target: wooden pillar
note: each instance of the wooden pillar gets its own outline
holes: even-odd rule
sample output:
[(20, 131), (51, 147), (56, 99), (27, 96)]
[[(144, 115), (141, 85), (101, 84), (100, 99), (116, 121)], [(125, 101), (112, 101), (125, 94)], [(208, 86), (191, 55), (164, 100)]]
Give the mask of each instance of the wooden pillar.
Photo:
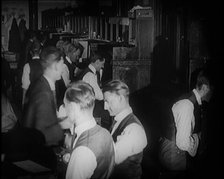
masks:
[(30, 0), (28, 1), (29, 5), (29, 29), (32, 30), (38, 30), (38, 0)]

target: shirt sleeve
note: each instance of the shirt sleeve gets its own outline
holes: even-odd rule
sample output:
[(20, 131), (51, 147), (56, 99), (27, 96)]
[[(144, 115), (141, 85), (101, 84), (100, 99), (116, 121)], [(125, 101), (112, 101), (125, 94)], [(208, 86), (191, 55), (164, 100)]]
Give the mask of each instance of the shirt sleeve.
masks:
[(130, 156), (142, 152), (144, 148), (145, 148), (147, 144), (147, 140), (145, 132), (143, 128), (139, 125), (135, 123), (128, 125), (121, 134), (120, 136), (117, 136), (117, 141), (115, 144), (115, 163), (118, 164), (122, 162)]
[(173, 112), (176, 125), (177, 132), (176, 133), (176, 146), (182, 150), (187, 151), (191, 156), (195, 156), (198, 147), (199, 141), (197, 134), (193, 134), (194, 122), (193, 105), (190, 101), (184, 100), (175, 104), (172, 109)]
[(69, 76), (69, 72), (68, 67), (64, 64), (62, 72), (62, 78), (67, 88), (68, 85), (71, 81)]
[(92, 74), (94, 73), (89, 72), (83, 77), (83, 81), (84, 81), (88, 83), (93, 87), (95, 94), (96, 99), (99, 100), (103, 100), (103, 94), (97, 82), (97, 78), (96, 75)]
[(73, 151), (69, 162), (66, 174), (66, 179), (86, 179), (91, 178), (97, 165), (96, 158), (94, 154), (89, 148), (82, 146), (80, 146)]
[(22, 88), (26, 90), (27, 90), (30, 84), (30, 76), (29, 78), (30, 72), (30, 67), (28, 63), (26, 63), (23, 69), (22, 80)]

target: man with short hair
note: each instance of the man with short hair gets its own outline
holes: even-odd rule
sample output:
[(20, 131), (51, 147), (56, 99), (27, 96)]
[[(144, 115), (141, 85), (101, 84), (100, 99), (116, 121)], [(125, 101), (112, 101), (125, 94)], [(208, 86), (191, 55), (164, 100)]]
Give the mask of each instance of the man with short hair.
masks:
[(95, 103), (95, 96), (92, 87), (87, 83), (83, 81), (78, 81), (71, 84), (66, 91), (64, 99), (65, 107), (66, 112), (68, 117), (66, 120), (70, 121), (71, 125), (74, 129), (73, 131), (77, 136), (72, 145), (72, 152), (69, 161), (66, 174), (66, 179), (72, 179), (76, 178), (79, 179), (96, 178), (101, 179), (105, 179), (109, 178), (112, 172), (114, 165), (114, 153), (113, 140), (111, 136), (108, 131), (97, 124), (93, 116), (93, 110)]
[[(91, 59), (90, 58), (90, 63), (87, 68), (86, 68), (78, 75), (78, 79), (86, 82), (92, 86), (93, 87), (96, 99), (95, 104), (93, 115), (99, 119), (101, 119), (99, 121), (105, 128), (107, 123), (110, 123), (109, 113), (105, 110), (104, 111), (103, 102), (103, 94), (101, 89), (101, 85), (102, 69), (104, 68), (105, 60), (106, 60), (103, 55), (102, 52), (98, 51), (97, 51), (93, 53)], [(104, 124), (105, 122), (105, 126)]]
[(205, 70), (201, 70), (197, 77), (196, 84), (194, 89), (188, 93), (180, 97), (173, 105), (171, 109), (171, 121), (169, 125), (165, 134), (161, 140), (160, 156), (160, 160), (162, 164), (166, 169), (174, 171), (180, 171), (183, 173), (191, 168), (198, 150), (201, 137), (201, 105), (204, 100), (208, 101), (211, 96), (211, 82), (210, 78), (208, 74)]
[(77, 64), (79, 59), (82, 54), (83, 50), (81, 44), (78, 43), (74, 44), (67, 42), (69, 43), (65, 43), (65, 46), (63, 51), (65, 55), (61, 79), (59, 80), (57, 80), (56, 84), (58, 104), (57, 105), (58, 107), (63, 104), (64, 93), (65, 93), (67, 87), (70, 83), (74, 81), (75, 77), (75, 69), (77, 68), (76, 65)]
[(41, 64), (43, 68), (43, 74), (36, 82), (32, 83), (28, 92), (28, 103), (24, 110), (25, 114), (24, 119), (22, 122), (24, 127), (33, 128), (40, 130), (44, 134), (46, 142), (46, 145), (51, 146), (58, 145), (63, 138), (63, 132), (61, 127), (58, 123), (56, 108), (55, 85), (56, 80), (60, 79), (62, 71), (63, 64), (63, 60), (62, 53), (55, 47), (48, 46), (41, 53)]
[(28, 60), (28, 61), (23, 68), (22, 81), (23, 94), (22, 101), (22, 107), (26, 101), (26, 93), (31, 83), (37, 80), (43, 73), (43, 70), (40, 61), (41, 45), (39, 41), (34, 41), (31, 47), (30, 53), (32, 57), (32, 59)]
[(138, 118), (134, 115), (129, 103), (129, 88), (126, 84), (119, 80), (113, 80), (108, 83), (103, 87), (104, 103), (104, 108), (109, 111), (110, 115), (114, 117), (114, 122), (116, 122), (113, 126), (112, 124), (111, 132), (115, 145), (115, 167), (113, 175), (112, 173), (112, 178), (117, 179), (117, 178), (126, 179), (140, 179), (142, 174), (141, 164), (143, 156), (143, 151), (147, 144), (147, 140), (144, 128)]

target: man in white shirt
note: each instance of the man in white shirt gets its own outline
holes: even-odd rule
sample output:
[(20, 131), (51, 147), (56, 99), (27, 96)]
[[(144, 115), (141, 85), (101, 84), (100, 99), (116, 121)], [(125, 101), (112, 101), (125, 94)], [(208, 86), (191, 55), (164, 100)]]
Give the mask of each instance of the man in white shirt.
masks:
[(203, 100), (208, 100), (208, 97), (210, 97), (210, 83), (209, 78), (205, 72), (206, 71), (201, 71), (198, 76), (196, 86), (190, 93), (181, 97), (172, 107), (173, 120), (172, 129), (167, 132), (173, 136), (166, 136), (162, 141), (161, 149), (160, 154), (160, 160), (164, 167), (170, 170), (180, 171), (184, 171), (191, 167), (191, 163), (189, 159), (194, 159), (192, 158), (196, 156), (201, 136), (200, 122), (201, 118), (200, 109)]
[(113, 139), (108, 131), (97, 124), (93, 116), (93, 111), (95, 100), (95, 96), (92, 87), (87, 83), (83, 81), (79, 81), (71, 84), (66, 91), (64, 99), (65, 106), (65, 110), (68, 117), (64, 120), (66, 120), (71, 124), (69, 128), (75, 125), (74, 132), (77, 136), (74, 141), (72, 145), (73, 150), (69, 159), (67, 160), (69, 161), (66, 174), (66, 179), (81, 179), (94, 178), (105, 179), (109, 178), (111, 174), (114, 167), (114, 154)]
[(64, 49), (63, 51), (65, 54), (63, 67), (61, 79), (56, 82), (57, 96), (58, 101), (57, 102), (58, 108), (63, 102), (64, 94), (67, 87), (74, 79), (75, 78), (74, 74), (76, 67), (76, 65), (79, 59), (82, 54), (83, 48), (79, 43), (74, 44), (70, 43), (64, 43)]
[(28, 61), (25, 65), (23, 69), (22, 80), (23, 95), (22, 100), (22, 105), (24, 105), (26, 96), (26, 93), (30, 85), (33, 81), (35, 81), (43, 74), (43, 70), (41, 65), (40, 62), (41, 45), (39, 41), (35, 40), (37, 41), (34, 41), (31, 47), (30, 53), (32, 57), (32, 59)]
[(108, 111), (104, 110), (103, 103), (103, 94), (101, 89), (101, 85), (102, 69), (104, 68), (105, 60), (106, 60), (103, 56), (102, 52), (98, 51), (94, 52), (90, 60), (90, 63), (88, 67), (81, 72), (78, 78), (78, 79), (82, 80), (86, 82), (92, 86), (94, 90), (96, 100), (95, 103), (94, 111), (93, 113), (94, 117), (99, 118), (101, 122), (99, 123), (103, 124), (101, 125), (107, 128), (106, 124), (107, 126), (108, 122), (109, 124), (110, 118)]
[(124, 83), (118, 80), (113, 80), (105, 85), (103, 88), (104, 102), (104, 108), (109, 111), (110, 115), (114, 117), (114, 122), (117, 122), (112, 127), (111, 132), (115, 145), (115, 162), (116, 164), (114, 172), (112, 175), (113, 178), (122, 178), (126, 179), (135, 178), (135, 179), (140, 178), (142, 173), (141, 164), (143, 155), (143, 151), (147, 144), (147, 138), (143, 127), (141, 123), (138, 119), (133, 113), (132, 109), (129, 104), (129, 90), (128, 86)]

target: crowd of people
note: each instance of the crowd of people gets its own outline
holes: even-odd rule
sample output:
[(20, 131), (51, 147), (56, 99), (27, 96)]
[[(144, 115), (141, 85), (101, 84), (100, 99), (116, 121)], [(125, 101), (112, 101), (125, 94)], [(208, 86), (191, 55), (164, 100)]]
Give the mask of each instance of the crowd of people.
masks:
[[(12, 158), (10, 151), (19, 153), (21, 151), (16, 148), (23, 144), (18, 142), (23, 140), (19, 132), (29, 130), (29, 132), (38, 133), (35, 137), (27, 132), (27, 146), (33, 151), (27, 153), (22, 160), (31, 158), (50, 168), (57, 173), (58, 178), (75, 179), (100, 178), (116, 178), (140, 179), (142, 175), (142, 163), (144, 151), (149, 142), (141, 120), (135, 115), (129, 102), (129, 87), (121, 80), (110, 80), (106, 84), (102, 85), (101, 81), (104, 65), (106, 59), (100, 51), (93, 52), (89, 60), (89, 64), (84, 68), (79, 68), (79, 61), (84, 50), (82, 45), (78, 42), (73, 43), (60, 39), (56, 45), (44, 45), (33, 35), (27, 46), (26, 60), (23, 67), (22, 78), (22, 86), (23, 91), (22, 100), (22, 118), (18, 119), (10, 103), (7, 99), (7, 93), (2, 94), (2, 133), (4, 133), (4, 148), (2, 156), (2, 162), (9, 160), (18, 160), (18, 158)], [(194, 169), (194, 158), (197, 154), (202, 134), (200, 126), (200, 107), (203, 100), (209, 100), (212, 87), (210, 80), (206, 73), (202, 70), (198, 75), (195, 87), (190, 93), (181, 97), (178, 101), (174, 103), (171, 109), (172, 113), (171, 117), (172, 119), (167, 134), (161, 137), (160, 159), (162, 164), (167, 170), (185, 172)], [(12, 134), (11, 130), (18, 138), (12, 142), (7, 138), (7, 134)], [(42, 141), (31, 147), (29, 144), (35, 140)], [(15, 150), (10, 150), (10, 143), (16, 143)], [(111, 121), (111, 126), (105, 126), (104, 124), (105, 120)]]

